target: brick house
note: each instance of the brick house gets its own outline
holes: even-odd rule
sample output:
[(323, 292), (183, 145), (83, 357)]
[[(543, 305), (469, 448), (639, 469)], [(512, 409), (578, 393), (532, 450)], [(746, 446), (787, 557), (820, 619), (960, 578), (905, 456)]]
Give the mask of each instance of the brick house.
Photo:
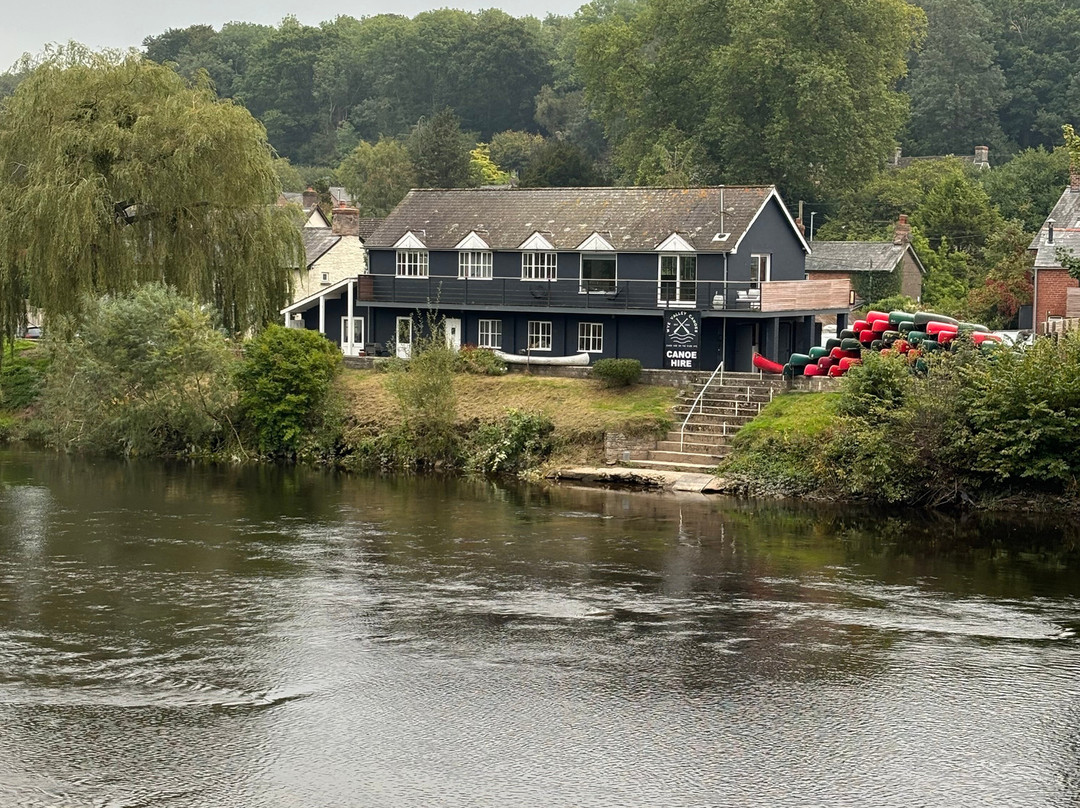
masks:
[(1070, 254), (1080, 259), (1080, 166), (1071, 166), (1069, 187), (1065, 189), (1044, 224), (1028, 248), (1035, 256), (1033, 271), (1034, 296), (1033, 301), (1034, 329), (1037, 334), (1046, 334), (1047, 321), (1080, 318), (1080, 283), (1069, 275), (1060, 258), (1060, 253)]
[(922, 281), (927, 271), (910, 243), (910, 226), (905, 215), (901, 215), (895, 227), (893, 241), (811, 241), (812, 254), (806, 258), (807, 279), (843, 278), (849, 281), (857, 292), (861, 289), (869, 302), (889, 295), (873, 293), (874, 279), (881, 276), (883, 288), (896, 289), (898, 293), (917, 300), (921, 299)]

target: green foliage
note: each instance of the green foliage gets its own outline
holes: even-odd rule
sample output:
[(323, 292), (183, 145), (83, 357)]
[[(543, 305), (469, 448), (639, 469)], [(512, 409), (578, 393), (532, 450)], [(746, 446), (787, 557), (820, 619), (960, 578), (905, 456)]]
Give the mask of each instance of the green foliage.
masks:
[(914, 154), (969, 154), (975, 145), (1002, 146), (1005, 140), (998, 119), (998, 109), (1005, 96), (1005, 75), (995, 60), (996, 55), (991, 36), (991, 17), (985, 4), (971, 0), (923, 0), (919, 3), (928, 16), (928, 33), (923, 49), (913, 57), (908, 85), (912, 99), (912, 114), (904, 150)]
[(921, 304), (912, 298), (900, 294), (896, 294), (888, 297), (882, 298), (875, 300), (871, 299), (859, 309), (863, 313), (873, 310), (886, 312), (897, 311), (901, 311), (914, 312), (923, 308)]
[(470, 152), (470, 183), (475, 186), (494, 185), (507, 185), (511, 180), (510, 173), (501, 169), (491, 158), (489, 144), (479, 143)]
[(1019, 219), (1025, 231), (1032, 233), (1037, 232), (1059, 197), (1062, 189), (1068, 182), (1069, 173), (1067, 149), (1060, 147), (1049, 152), (1041, 148), (1027, 149), (1001, 165), (995, 165), (990, 171), (981, 171), (977, 177), (991, 200), (1006, 220)]
[(229, 415), (236, 402), (232, 375), (233, 355), (228, 340), (216, 327), (206, 309), (180, 294), (161, 285), (147, 285), (130, 294), (85, 301), (86, 317), (76, 331), (71, 322), (54, 321), (48, 347), (52, 355), (40, 401), (40, 434), (47, 443), (61, 449), (110, 454), (161, 456), (216, 452), (235, 439)]
[(842, 378), (841, 393), (838, 405), (838, 412), (843, 415), (857, 417), (871, 423), (880, 423), (889, 412), (904, 402), (911, 387), (912, 374), (905, 357), (886, 355), (866, 351), (862, 364), (851, 368)]
[(969, 292), (967, 298), (960, 311), (965, 321), (982, 323), (992, 328), (1005, 328), (1015, 324), (1021, 306), (1032, 304), (1033, 286), (1031, 274), (1034, 258), (1028, 253), (1029, 234), (1025, 232), (1019, 222), (1011, 221), (991, 236), (985, 251), (986, 260), (992, 264), (982, 284), (974, 286)]
[(455, 427), (457, 411), (453, 380), (457, 353), (446, 343), (444, 319), (430, 312), (419, 324), (413, 337), (410, 359), (387, 362), (387, 388), (397, 403), (401, 418), (401, 425), (396, 434), (409, 451), (397, 455), (405, 461), (396, 465), (435, 467), (455, 463), (460, 453), (460, 442)]
[(345, 187), (360, 211), (361, 216), (376, 217), (386, 216), (416, 183), (416, 173), (406, 148), (397, 140), (382, 138), (374, 145), (362, 140), (340, 164), (335, 175), (338, 182)]
[(605, 387), (625, 387), (635, 384), (640, 378), (642, 370), (641, 361), (634, 359), (608, 359), (599, 359), (592, 365), (591, 372), (592, 377), (598, 379)]
[(489, 145), (489, 157), (497, 165), (512, 173), (520, 173), (530, 161), (535, 150), (544, 143), (544, 138), (540, 135), (524, 131), (514, 131), (508, 130), (493, 135)]
[(522, 187), (583, 187), (594, 186), (600, 183), (600, 178), (592, 162), (580, 147), (564, 141), (549, 139), (535, 149), (527, 165), (520, 175), (520, 183)]
[(447, 106), (429, 118), (421, 118), (413, 128), (406, 145), (411, 160), (415, 168), (417, 180), (420, 186), (432, 188), (453, 188), (468, 185), (470, 178), (470, 151), (473, 141), (460, 129), (460, 118)]
[(899, 295), (901, 286), (901, 275), (899, 271), (865, 272), (852, 273), (851, 280), (851, 285), (859, 299), (867, 301), (874, 301)]
[(0, 370), (0, 408), (10, 411), (20, 411), (32, 406), (39, 397), (49, 365), (49, 358), (39, 349), (31, 349), (32, 343), (18, 341), (13, 344), (10, 356), (6, 357)]
[(290, 268), (299, 265), (302, 245), (288, 209), (274, 205), (280, 189), (263, 129), (244, 108), (218, 100), (206, 85), (190, 85), (173, 71), (129, 55), (89, 53), (74, 47), (59, 51), (36, 68), (4, 103), (0, 142), (0, 331), (10, 338), (25, 321), (27, 303), (47, 316), (78, 315), (81, 301), (100, 295), (124, 295), (146, 282), (165, 282), (189, 297), (212, 304), (228, 329), (238, 332), (274, 317), (288, 296)]
[(505, 361), (498, 357), (493, 350), (470, 345), (463, 345), (455, 358), (455, 371), (479, 375), (496, 376), (507, 374), (507, 367)]
[(267, 455), (293, 457), (307, 448), (313, 435), (333, 412), (332, 384), (342, 364), (340, 350), (319, 333), (301, 329), (289, 329), (272, 324), (244, 346), (244, 358), (236, 374), (240, 395), (240, 407), (246, 426), (253, 434), (260, 452)]
[(535, 467), (548, 458), (554, 447), (554, 423), (547, 415), (510, 410), (502, 422), (482, 424), (477, 428), (471, 440), (466, 468), (486, 474), (508, 474)]

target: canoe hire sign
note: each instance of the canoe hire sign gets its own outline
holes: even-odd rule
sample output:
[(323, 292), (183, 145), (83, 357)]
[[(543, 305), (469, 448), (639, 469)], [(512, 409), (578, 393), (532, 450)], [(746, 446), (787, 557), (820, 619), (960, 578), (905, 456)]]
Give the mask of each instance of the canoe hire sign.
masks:
[(666, 311), (664, 322), (664, 369), (696, 370), (700, 368), (700, 314), (692, 311)]

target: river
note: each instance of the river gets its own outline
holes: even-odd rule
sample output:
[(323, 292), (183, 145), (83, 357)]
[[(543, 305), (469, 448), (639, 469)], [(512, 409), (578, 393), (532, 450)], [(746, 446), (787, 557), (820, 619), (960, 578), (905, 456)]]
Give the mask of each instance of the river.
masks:
[(969, 519), (612, 491), (507, 486), (483, 481), (352, 477), (307, 469), (233, 468), (85, 460), (24, 451), (0, 452), (0, 806), (339, 808), (378, 806), (799, 806), (1078, 806), (1080, 792), (1080, 529), (1057, 521)]

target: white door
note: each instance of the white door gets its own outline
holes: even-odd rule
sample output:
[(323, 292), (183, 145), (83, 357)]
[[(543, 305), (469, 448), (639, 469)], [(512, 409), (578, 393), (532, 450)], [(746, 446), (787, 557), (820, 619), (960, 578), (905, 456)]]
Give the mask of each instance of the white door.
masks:
[(445, 318), (445, 334), (447, 347), (455, 351), (459, 351), (461, 347), (461, 320), (457, 318)]
[(413, 326), (411, 317), (396, 317), (396, 354), (398, 358), (407, 359), (411, 357)]
[(341, 346), (342, 352), (346, 355), (358, 356), (364, 347), (364, 318), (360, 317), (353, 317), (353, 338), (351, 346), (348, 339), (348, 328), (349, 318), (346, 316), (341, 318)]

